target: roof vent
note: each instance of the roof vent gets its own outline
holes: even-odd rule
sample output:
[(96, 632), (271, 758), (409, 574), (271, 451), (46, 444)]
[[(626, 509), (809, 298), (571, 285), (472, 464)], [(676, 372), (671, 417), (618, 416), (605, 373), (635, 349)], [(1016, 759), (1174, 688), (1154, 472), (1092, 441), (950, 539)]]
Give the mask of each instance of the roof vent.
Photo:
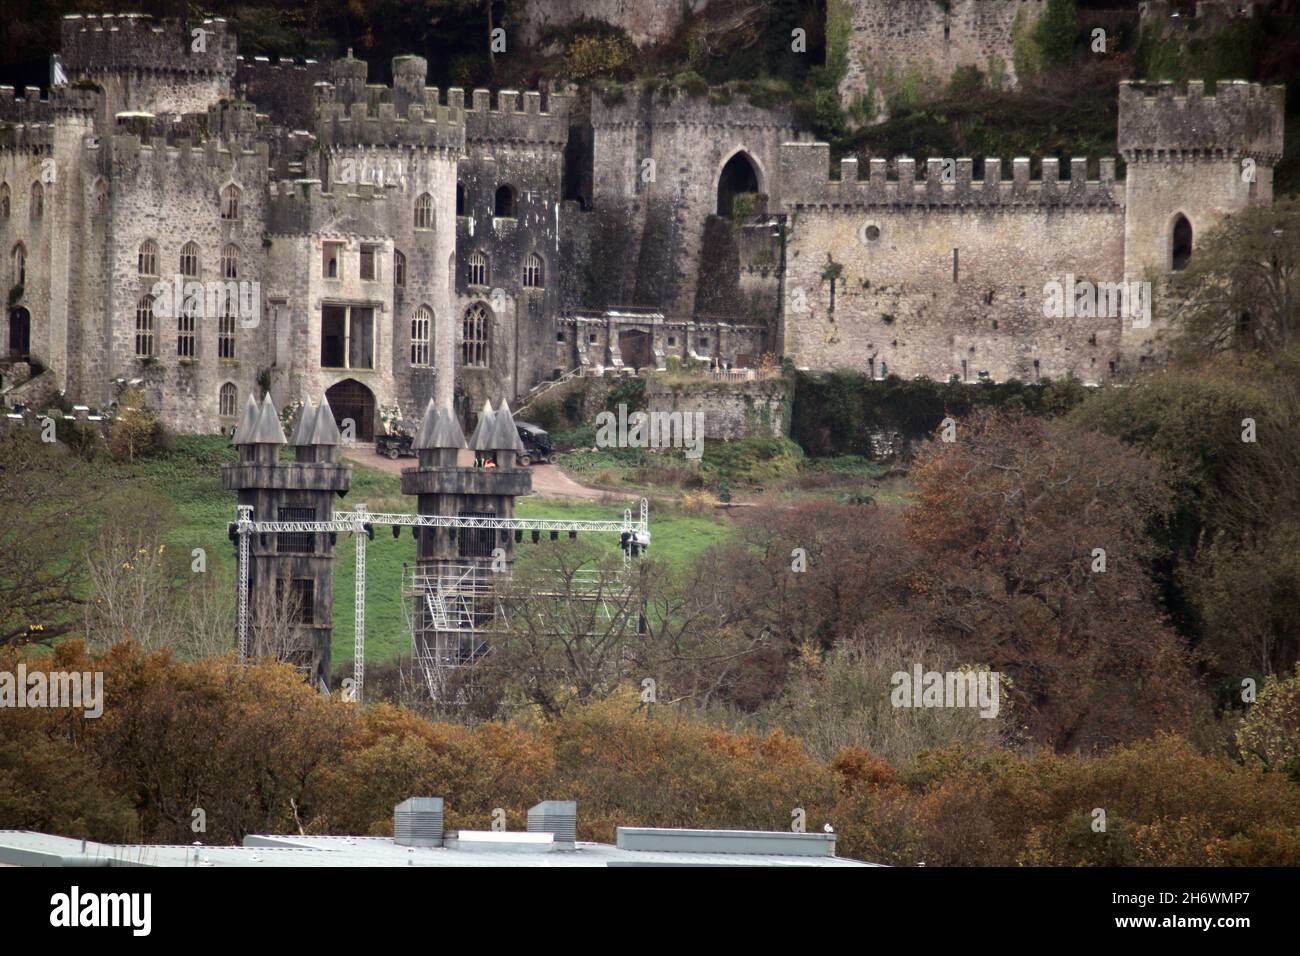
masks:
[(443, 831), (444, 799), (439, 797), (412, 797), (397, 805), (394, 810), (394, 843), (401, 846), (420, 847), (437, 847), (443, 845)]
[(531, 833), (553, 833), (555, 846), (559, 849), (574, 849), (576, 841), (576, 801), (546, 800), (529, 809), (527, 815), (527, 831)]

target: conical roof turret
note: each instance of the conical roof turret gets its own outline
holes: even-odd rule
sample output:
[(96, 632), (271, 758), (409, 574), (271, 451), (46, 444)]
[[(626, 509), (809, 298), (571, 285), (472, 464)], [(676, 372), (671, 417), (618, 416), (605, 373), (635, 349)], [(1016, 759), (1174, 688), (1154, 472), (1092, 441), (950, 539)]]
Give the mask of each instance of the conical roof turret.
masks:
[(279, 419), (279, 414), (268, 392), (264, 397), (254, 426), (250, 434), (246, 437), (245, 442), (251, 444), (288, 444)]
[(341, 444), (341, 436), (333, 412), (329, 405), (327, 398), (323, 397), (321, 403), (315, 411), (315, 419), (311, 435), (311, 444), (335, 446)]
[(316, 410), (308, 398), (301, 410), (290, 443), (294, 447), (308, 446), (312, 444), (311, 438), (315, 426)]
[(256, 427), (259, 416), (259, 406), (256, 400), (250, 392), (238, 425), (232, 437), (232, 444), (239, 445), (251, 443), (251, 437)]
[(511, 450), (522, 454), (525, 450), (507, 402), (504, 397), (495, 417), (495, 429), (491, 437), (493, 442), (490, 447), (495, 450)]
[(489, 450), (495, 450), (497, 446), (492, 443), (495, 439), (496, 421), (496, 414), (492, 409), (490, 402), (486, 401), (475, 428), (469, 440), (469, 447), (476, 451)]

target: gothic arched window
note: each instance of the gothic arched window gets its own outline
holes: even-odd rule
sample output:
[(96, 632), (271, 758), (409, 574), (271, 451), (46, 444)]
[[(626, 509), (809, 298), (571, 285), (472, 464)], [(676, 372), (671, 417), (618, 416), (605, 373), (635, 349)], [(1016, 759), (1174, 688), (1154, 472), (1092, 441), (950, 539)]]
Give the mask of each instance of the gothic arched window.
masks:
[(468, 261), (467, 280), (469, 285), (487, 286), (489, 280), (488, 256), (481, 252), (477, 251), (470, 254)]
[(427, 193), (423, 193), (416, 199), (414, 225), (415, 229), (432, 229), (434, 225), (433, 213), (434, 209), (432, 197)]
[(420, 306), (416, 311), (411, 321), (411, 337), (410, 360), (412, 366), (429, 366), (431, 357), (431, 345), (434, 316), (432, 310), (425, 306)]
[(491, 312), (484, 303), (473, 303), (464, 313), (462, 334), (462, 366), (467, 367), (488, 368), (490, 363)]

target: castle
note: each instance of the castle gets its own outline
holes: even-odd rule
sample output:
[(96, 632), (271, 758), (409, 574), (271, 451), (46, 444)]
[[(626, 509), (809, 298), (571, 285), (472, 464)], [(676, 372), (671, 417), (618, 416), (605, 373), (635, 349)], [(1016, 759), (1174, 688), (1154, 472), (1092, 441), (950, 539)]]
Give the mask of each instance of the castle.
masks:
[[(107, 409), (127, 383), (138, 383), (163, 422), (180, 432), (231, 430), (248, 398), (269, 390), (279, 407), (323, 394), (347, 437), (369, 441), (388, 418), (453, 404), (468, 421), (485, 401), (515, 400), (548, 379), (573, 371), (663, 368), (671, 357), (749, 367), (769, 353), (802, 367), (973, 381), (1072, 377), (1099, 383), (1160, 358), (1165, 311), (1044, 315), (1046, 284), (1155, 282), (1186, 264), (1198, 238), (1222, 217), (1272, 198), (1272, 172), (1282, 153), (1283, 90), (1239, 82), (1119, 88), (1119, 170), (1115, 159), (1037, 159), (897, 158), (845, 159), (832, 172), (828, 146), (813, 141), (790, 110), (719, 90), (597, 90), (583, 115), (572, 87), (525, 92), (428, 88), (426, 60), (411, 55), (394, 60), (392, 87), (369, 84), (364, 61), (277, 63), (239, 56), (233, 29), (219, 18), (186, 23), (109, 15), (64, 18), (60, 58), (68, 82), (49, 91), (0, 89), (0, 242), (10, 295), (0, 331), (12, 362), (33, 361), (68, 399)], [(1041, 0), (958, 0), (941, 10), (948, 50), (942, 69), (994, 55), (1017, 11)], [(853, 50), (902, 64), (922, 32), (871, 29), (904, 0), (855, 0)], [(847, 93), (866, 75), (849, 70)]]

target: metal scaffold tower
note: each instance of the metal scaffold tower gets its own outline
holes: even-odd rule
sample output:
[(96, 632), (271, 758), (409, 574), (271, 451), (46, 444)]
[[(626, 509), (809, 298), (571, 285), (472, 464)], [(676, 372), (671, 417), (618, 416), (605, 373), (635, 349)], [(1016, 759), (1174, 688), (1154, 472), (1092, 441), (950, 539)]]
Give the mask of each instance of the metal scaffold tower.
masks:
[[(366, 574), (366, 547), (377, 525), (423, 528), (561, 533), (607, 533), (621, 536), (624, 564), (649, 545), (648, 500), (641, 498), (638, 519), (626, 508), (621, 521), (526, 518), (467, 517), (369, 512), (364, 504), (351, 511), (340, 511), (329, 521), (254, 521), (246, 515), (249, 509), (241, 506), (234, 532), (239, 535), (238, 590), (238, 647), (241, 662), (249, 658), (249, 543), (253, 535), (308, 533), (353, 533), (356, 547), (354, 631), (353, 699), (362, 701), (364, 682)], [(511, 571), (494, 572), (480, 563), (443, 565), (425, 572), (418, 567), (405, 568), (402, 584), (404, 617), (412, 636), (413, 658), (431, 693), (438, 700), (438, 690), (447, 686), (447, 670), (472, 664), (487, 651), (488, 641), (476, 636), (502, 632), (507, 620), (507, 609), (494, 596), (510, 578)], [(586, 576), (595, 592), (596, 577), (579, 574), (574, 580), (580, 585)], [(606, 590), (605, 601), (615, 596)], [(581, 600), (580, 587), (573, 593)], [(536, 595), (554, 599), (559, 595)]]
[[(223, 468), (225, 486), (241, 490), (241, 502), (228, 531), (237, 545), (238, 652), (241, 662), (252, 657), (250, 594), (310, 572), (312, 585), (308, 623), (325, 633), (323, 653), (318, 636), (314, 680), (327, 682), (330, 595), (334, 541), (339, 533), (352, 534), (356, 546), (353, 675), (345, 696), (360, 703), (364, 698), (365, 667), (367, 547), (377, 525), (412, 529), (417, 545), (416, 563), (403, 569), (402, 607), (411, 638), (414, 665), (433, 699), (447, 704), (454, 677), (483, 658), (508, 627), (513, 605), (531, 596), (511, 592), (514, 545), (527, 532), (535, 543), (542, 534), (617, 534), (623, 551), (624, 572), (615, 588), (584, 571), (574, 575), (565, 594), (533, 593), (538, 600), (597, 601), (609, 619), (612, 603), (626, 594), (628, 562), (649, 547), (648, 500), (641, 499), (638, 518), (627, 508), (620, 520), (517, 518), (513, 513), (515, 497), (531, 492), (531, 474), (514, 460), (520, 443), (508, 407), (486, 407), (468, 444), (450, 409), (435, 410), (431, 401), (414, 446), (420, 454), (420, 467), (403, 470), (403, 492), (418, 496), (420, 514), (372, 512), (362, 503), (350, 511), (331, 512), (329, 496), (347, 491), (351, 467), (333, 462), (338, 436), (328, 405), (306, 406), (292, 442), (299, 455), (292, 468), (277, 459), (276, 444), (287, 444), (268, 396), (260, 407), (252, 401), (235, 435), (241, 463)], [(320, 516), (311, 520), (300, 516), (304, 510)]]

